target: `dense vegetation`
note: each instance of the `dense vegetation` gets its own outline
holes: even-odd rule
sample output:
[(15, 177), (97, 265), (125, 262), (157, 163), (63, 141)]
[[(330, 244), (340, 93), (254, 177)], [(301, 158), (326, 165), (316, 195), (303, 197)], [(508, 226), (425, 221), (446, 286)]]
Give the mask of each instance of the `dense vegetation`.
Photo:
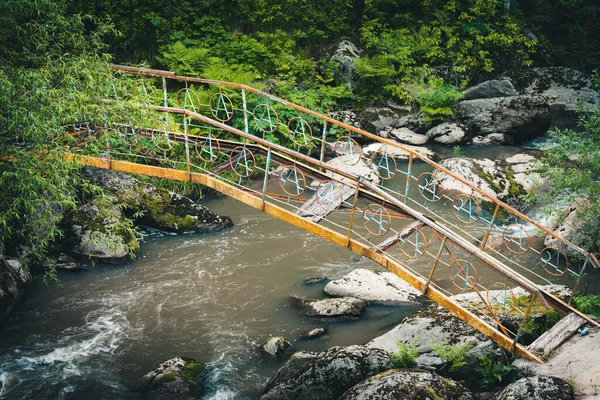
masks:
[[(325, 2), (306, 0), (178, 0), (129, 0), (123, 3), (105, 0), (4, 0), (0, 5), (0, 223), (0, 242), (12, 252), (18, 247), (34, 258), (43, 258), (50, 243), (62, 234), (57, 220), (94, 188), (83, 188), (71, 172), (74, 167), (51, 138), (61, 133), (65, 124), (85, 120), (102, 129), (113, 122), (145, 117), (124, 101), (135, 83), (124, 79), (115, 80), (109, 68), (109, 62), (138, 63), (173, 70), (180, 73), (261, 85), (292, 101), (326, 112), (381, 103), (390, 99), (418, 106), (432, 118), (446, 118), (463, 87), (508, 69), (556, 63), (589, 72), (600, 65), (600, 27), (596, 22), (600, 9), (594, 0), (399, 0), (334, 0)], [(337, 66), (330, 58), (334, 44), (348, 38), (358, 45), (364, 55), (356, 64), (356, 82), (352, 92), (336, 72)], [(123, 101), (112, 103), (99, 101), (111, 90)], [(590, 120), (590, 129), (600, 129)]]

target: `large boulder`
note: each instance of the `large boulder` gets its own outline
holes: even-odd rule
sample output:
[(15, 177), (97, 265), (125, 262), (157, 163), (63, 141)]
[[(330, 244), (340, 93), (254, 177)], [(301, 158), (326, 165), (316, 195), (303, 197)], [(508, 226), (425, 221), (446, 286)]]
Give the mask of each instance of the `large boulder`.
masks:
[[(520, 201), (519, 196), (523, 191), (522, 187), (514, 178), (514, 174), (503, 162), (487, 159), (476, 159), (460, 157), (446, 159), (440, 164), (455, 175), (459, 176), (487, 194), (492, 198), (518, 205)], [(470, 194), (479, 202), (481, 206), (487, 209), (494, 207), (494, 203), (481, 194), (472, 191), (470, 187), (458, 181), (440, 170), (436, 170), (433, 174), (441, 185), (443, 187), (444, 193), (452, 197), (458, 194)]]
[(325, 286), (324, 291), (329, 295), (335, 297), (353, 297), (367, 300), (371, 304), (375, 304), (401, 306), (414, 306), (420, 304), (419, 299), (421, 293), (396, 275), (390, 272), (386, 272), (376, 273), (367, 269), (356, 269), (351, 272), (342, 278), (330, 282)]
[(320, 353), (307, 351), (298, 351), (293, 353), (285, 364), (278, 369), (268, 382), (265, 388), (265, 393), (278, 386), (283, 385), (288, 381), (298, 376), (309, 367), (313, 360), (317, 359)]
[(385, 334), (374, 339), (368, 343), (366, 347), (379, 349), (394, 353), (398, 351), (398, 342), (411, 346), (415, 342), (418, 346), (418, 355), (415, 359), (417, 367), (428, 368), (444, 368), (445, 364), (436, 351), (436, 347), (445, 345), (454, 347), (463, 346), (470, 348), (464, 356), (468, 364), (455, 373), (467, 382), (474, 380), (477, 375), (473, 368), (479, 365), (477, 357), (481, 355), (500, 354), (498, 346), (483, 334), (453, 315), (442, 306), (432, 305), (407, 317), (397, 326)]
[(130, 225), (127, 224), (121, 211), (115, 204), (108, 200), (101, 198), (97, 199), (78, 208), (73, 214), (70, 219), (69, 239), (66, 243), (72, 254), (79, 258), (95, 262), (113, 264), (120, 264), (125, 263), (136, 255), (139, 248), (137, 239)]
[(6, 260), (0, 253), (0, 324), (11, 316), (20, 300), (24, 297), (31, 281), (31, 275), (29, 270), (17, 260), (12, 259)]
[(521, 95), (523, 96), (501, 97), (486, 99), (465, 100), (456, 104), (454, 108), (454, 114), (461, 123), (467, 126), (472, 135), (485, 135), (493, 133), (504, 133), (509, 135), (513, 138), (515, 143), (520, 143), (542, 135), (550, 128), (550, 114), (549, 107), (544, 97), (532, 95)]
[(162, 363), (141, 378), (138, 387), (138, 391), (142, 393), (144, 399), (152, 400), (156, 399), (165, 400), (181, 400), (203, 395), (204, 390), (203, 386), (197, 381), (199, 376), (204, 369), (204, 365), (190, 358), (182, 357), (175, 357)]
[(340, 81), (344, 82), (348, 85), (348, 89), (351, 91), (355, 88), (356, 84), (355, 67), (355, 60), (362, 55), (363, 51), (360, 49), (353, 43), (347, 40), (342, 40), (333, 48), (332, 53), (331, 60), (339, 62), (339, 67), (337, 74)]
[(406, 115), (397, 120), (392, 126), (394, 128), (407, 128), (414, 132), (421, 134), (425, 134), (432, 128), (436, 125), (435, 121), (428, 120), (424, 113), (418, 113), (416, 114), (412, 114)]
[(300, 315), (325, 318), (335, 320), (351, 320), (355, 319), (363, 313), (369, 302), (365, 300), (351, 297), (319, 299), (310, 299), (305, 297), (295, 296), (291, 296), (290, 299), (292, 305), (299, 309)]
[(188, 198), (167, 190), (143, 183), (134, 177), (125, 173), (110, 171), (88, 167), (84, 171), (83, 176), (95, 184), (101, 186), (114, 197), (115, 202), (125, 205), (125, 215), (135, 218), (137, 223), (168, 232), (183, 233), (208, 233), (221, 230), (233, 225), (230, 218), (217, 215), (205, 207), (196, 203)]
[(471, 400), (474, 398), (470, 392), (460, 384), (442, 376), (421, 370), (392, 369), (372, 377), (354, 386), (341, 396), (339, 400), (411, 400), (434, 399)]
[(259, 347), (259, 352), (262, 357), (268, 360), (280, 360), (285, 358), (289, 356), (294, 353), (294, 348), (291, 342), (284, 337), (279, 336), (277, 337), (271, 337), (266, 340), (264, 344)]
[(390, 130), (388, 134), (400, 142), (405, 143), (412, 145), (423, 145), (429, 141), (429, 136), (416, 133), (405, 127), (401, 127), (403, 128), (398, 128)]
[(499, 97), (508, 97), (515, 96), (519, 94), (508, 77), (507, 78), (499, 79), (485, 81), (475, 86), (467, 88), (464, 93), (463, 100), (469, 100), (490, 98)]
[(379, 108), (371, 107), (373, 108), (368, 108), (359, 114), (360, 125), (367, 131), (374, 134), (388, 127), (396, 127), (399, 122), (405, 116), (407, 112), (396, 108), (384, 107), (377, 107)]
[(534, 376), (521, 379), (508, 385), (508, 386), (493, 395), (494, 400), (575, 400), (575, 396), (574, 391), (570, 384), (562, 379), (556, 377), (544, 376)]
[(599, 101), (598, 93), (595, 89), (592, 80), (584, 73), (564, 67), (543, 67), (508, 71), (504, 74), (509, 77), (520, 94), (529, 95), (541, 95), (550, 102), (551, 125), (560, 128), (575, 128), (578, 118), (577, 111), (580, 103), (591, 105), (596, 105)]
[(269, 382), (261, 400), (286, 400), (290, 399), (301, 400), (336, 400), (351, 387), (364, 380), (394, 367), (393, 363), (389, 355), (384, 351), (376, 349), (370, 349), (363, 346), (350, 346), (345, 348), (339, 347), (334, 347), (314, 357), (309, 357), (291, 362), (291, 366), (284, 365), (285, 373), (276, 373), (274, 377), (275, 382)]
[(435, 142), (447, 145), (453, 145), (465, 143), (469, 138), (465, 128), (459, 124), (453, 123), (443, 123), (436, 126), (427, 131), (426, 136), (434, 140)]

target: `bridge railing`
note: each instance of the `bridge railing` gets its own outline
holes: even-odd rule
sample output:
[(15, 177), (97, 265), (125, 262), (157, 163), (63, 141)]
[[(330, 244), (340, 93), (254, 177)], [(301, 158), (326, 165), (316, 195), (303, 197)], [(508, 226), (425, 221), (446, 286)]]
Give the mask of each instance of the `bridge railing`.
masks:
[[(600, 264), (593, 255), (498, 199), (493, 193), (487, 193), (427, 157), (417, 148), (386, 139), (274, 96), (251, 86), (176, 75), (172, 72), (114, 65), (114, 70), (160, 80), (142, 82), (136, 94), (141, 104), (181, 108), (202, 114), (253, 135), (275, 143), (284, 143), (295, 150), (309, 154), (321, 161), (336, 157), (338, 167), (349, 170), (358, 165), (373, 169), (375, 181), (386, 192), (435, 218), (437, 222), (451, 228), (465, 239), (473, 242), (483, 251), (499, 259), (539, 284), (563, 283), (576, 290), (589, 268), (599, 268)], [(223, 131), (211, 125), (195, 126), (190, 120), (190, 127), (205, 130), (208, 138)], [(450, 181), (459, 186), (458, 190), (447, 190), (443, 184)], [(543, 246), (542, 236), (553, 238), (551, 246)], [(360, 146), (366, 141), (373, 141), (370, 145)], [(452, 210), (452, 214), (443, 211)]]
[[(571, 309), (563, 302), (539, 289), (537, 285), (575, 280), (575, 287), (584, 275), (583, 269), (575, 269), (574, 263), (561, 264), (561, 258), (544, 260), (545, 249), (538, 249), (528, 236), (531, 227), (547, 231), (512, 208), (469, 184), (413, 149), (346, 125), (246, 86), (181, 77), (168, 72), (114, 67), (144, 76), (133, 98), (139, 104), (157, 112), (156, 122), (147, 126), (132, 126), (126, 122), (102, 133), (85, 124), (75, 124), (70, 131), (77, 152), (100, 155), (97, 166), (201, 183), (373, 259), (505, 347), (532, 358), (518, 342), (538, 301), (540, 307), (551, 306), (564, 313)], [(286, 122), (268, 122), (268, 116), (256, 121), (254, 116), (260, 104), (271, 107), (275, 103), (295, 111), (277, 113), (286, 116)], [(469, 192), (449, 195), (440, 184), (448, 176), (469, 188)], [(583, 268), (596, 266), (596, 259), (552, 233), (561, 242), (583, 255)], [(317, 122), (323, 125), (320, 137), (306, 134)], [(373, 140), (375, 145), (359, 146), (366, 139)], [(508, 326), (499, 323), (509, 319), (517, 322)], [(276, 126), (270, 133), (264, 130), (272, 123)], [(237, 97), (224, 89), (241, 91)], [(222, 108), (218, 110), (214, 99), (219, 99)], [(248, 107), (262, 98), (263, 103)], [(363, 171), (356, 175), (356, 165)], [(498, 246), (490, 244), (495, 237)]]

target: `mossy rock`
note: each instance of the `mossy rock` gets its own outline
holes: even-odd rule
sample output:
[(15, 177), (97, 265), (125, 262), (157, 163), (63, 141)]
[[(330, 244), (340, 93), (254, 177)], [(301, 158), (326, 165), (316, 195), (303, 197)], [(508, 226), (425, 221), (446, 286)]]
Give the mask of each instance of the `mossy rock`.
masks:
[(204, 391), (203, 385), (197, 381), (206, 366), (191, 358), (183, 357), (175, 357), (160, 364), (152, 371), (145, 375), (140, 381), (137, 390), (145, 395), (144, 398), (152, 399), (155, 398), (180, 398), (175, 395), (183, 395), (182, 398), (188, 398), (189, 395), (198, 396), (202, 395)]

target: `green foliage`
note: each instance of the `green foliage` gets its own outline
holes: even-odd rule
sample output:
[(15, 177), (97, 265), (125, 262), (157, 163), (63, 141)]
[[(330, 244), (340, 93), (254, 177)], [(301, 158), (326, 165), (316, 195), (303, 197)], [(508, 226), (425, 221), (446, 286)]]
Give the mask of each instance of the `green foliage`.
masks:
[(393, 361), (397, 368), (408, 368), (416, 366), (415, 358), (419, 355), (420, 347), (417, 340), (415, 339), (410, 346), (400, 341), (397, 342), (398, 347), (398, 351), (391, 354), (392, 361)]
[(425, 115), (424, 120), (432, 121), (433, 120), (443, 120), (452, 115), (452, 107), (458, 100), (462, 99), (463, 94), (458, 91), (454, 85), (448, 84), (439, 85), (444, 81), (440, 79), (436, 80), (430, 79), (430, 90), (423, 93), (417, 97), (417, 100), (420, 105), (420, 109)]
[(474, 369), (481, 375), (481, 387), (487, 389), (492, 389), (496, 387), (505, 380), (510, 375), (518, 368), (509, 364), (495, 362), (493, 355), (478, 355), (479, 366)]
[[(109, 56), (103, 53), (105, 49), (102, 39), (114, 34), (112, 27), (95, 18), (66, 15), (63, 1), (36, 0), (6, 1), (0, 4), (0, 188), (0, 240), (8, 250), (24, 255), (31, 260), (42, 260), (50, 243), (63, 235), (59, 223), (63, 215), (73, 209), (77, 202), (77, 187), (81, 185), (73, 171), (79, 167), (67, 159), (64, 144), (69, 138), (63, 127), (69, 123), (88, 121), (99, 129), (110, 128), (115, 121), (146, 119), (145, 114), (126, 101), (136, 83), (129, 78), (115, 79), (109, 67)], [(105, 102), (108, 93), (117, 94), (121, 102)]]
[(569, 203), (576, 205), (575, 220), (570, 223), (574, 228), (569, 239), (592, 253), (600, 252), (600, 186), (600, 109), (583, 105), (580, 111), (577, 130), (554, 130), (550, 134), (556, 143), (546, 149), (546, 155), (542, 160), (542, 166), (541, 173), (547, 177), (550, 189), (545, 195), (556, 202)]
[(600, 295), (577, 295), (573, 296), (572, 303), (575, 307), (575, 308), (584, 313), (600, 318)]
[(459, 346), (451, 346), (446, 340), (441, 344), (437, 343), (431, 346), (433, 349), (444, 363), (448, 372), (452, 373), (457, 371), (468, 364), (465, 357), (467, 352), (471, 350), (474, 347), (469, 343), (465, 343)]

